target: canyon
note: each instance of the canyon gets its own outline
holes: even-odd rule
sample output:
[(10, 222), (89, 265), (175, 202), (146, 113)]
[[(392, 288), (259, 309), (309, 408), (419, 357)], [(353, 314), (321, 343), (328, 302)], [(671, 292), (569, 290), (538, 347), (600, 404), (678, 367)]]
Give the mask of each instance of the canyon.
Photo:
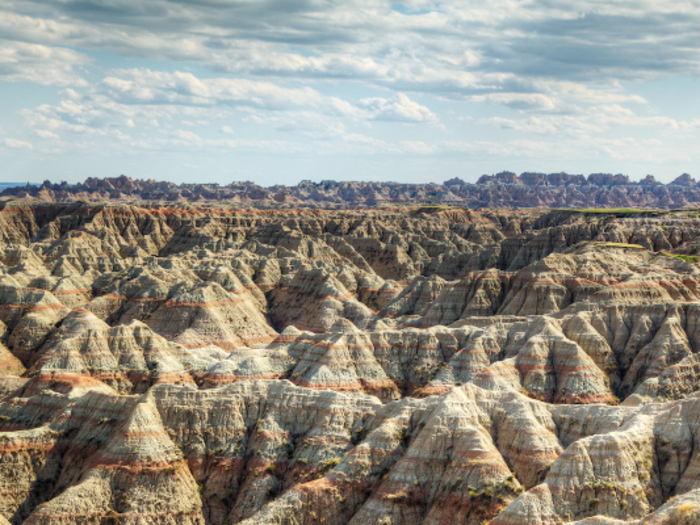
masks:
[[(304, 185), (256, 194), (254, 186), (242, 184), (236, 200), (220, 188), (161, 187), (169, 202), (151, 201), (156, 184), (120, 179), (87, 182), (81, 187), (11, 188), (0, 202), (0, 525), (178, 525), (401, 525), (558, 525), (688, 525), (700, 522), (700, 219), (695, 209), (664, 209), (695, 202), (695, 182), (686, 177), (669, 186), (605, 178), (598, 193), (581, 191), (598, 178), (564, 180), (500, 175), (471, 186), (490, 189), (477, 207), (464, 196), (473, 191), (457, 180), (433, 190), (440, 205), (390, 193), (368, 183)], [(613, 203), (659, 209), (489, 209), (489, 205), (516, 207), (538, 195), (561, 193), (571, 196), (551, 206), (599, 203), (605, 191)], [(459, 199), (444, 198), (443, 187)]]

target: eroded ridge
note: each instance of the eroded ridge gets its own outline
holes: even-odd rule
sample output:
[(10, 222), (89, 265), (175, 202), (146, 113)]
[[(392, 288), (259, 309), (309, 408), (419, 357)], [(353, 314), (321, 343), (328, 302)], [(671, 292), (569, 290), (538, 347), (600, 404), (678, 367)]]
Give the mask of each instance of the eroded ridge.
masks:
[(607, 174), (574, 175), (561, 172), (548, 174), (527, 172), (517, 175), (511, 172), (503, 172), (493, 175), (483, 175), (473, 184), (455, 177), (440, 184), (434, 183), (415, 184), (391, 182), (342, 182), (327, 180), (319, 182), (303, 181), (294, 186), (277, 185), (265, 188), (253, 182), (235, 182), (227, 185), (138, 180), (125, 176), (102, 178), (89, 178), (81, 184), (52, 184), (49, 180), (40, 185), (27, 184), (0, 190), (0, 199), (33, 197), (48, 202), (72, 202), (78, 200), (103, 201), (227, 202), (271, 208), (300, 206), (330, 209), (365, 208), (389, 203), (434, 205), (438, 203), (478, 208), (499, 207), (531, 208), (543, 206), (597, 208), (601, 205), (608, 207), (644, 207), (669, 208), (696, 205), (700, 200), (700, 184), (688, 174), (683, 174), (668, 184), (661, 183), (650, 175), (639, 181), (633, 181), (628, 176)]
[(605, 524), (700, 523), (700, 400), (700, 268), (700, 222), (693, 213), (481, 211), (431, 208), (407, 210), (246, 210), (219, 204), (50, 203), (18, 198), (0, 203), (0, 524), (355, 524)]

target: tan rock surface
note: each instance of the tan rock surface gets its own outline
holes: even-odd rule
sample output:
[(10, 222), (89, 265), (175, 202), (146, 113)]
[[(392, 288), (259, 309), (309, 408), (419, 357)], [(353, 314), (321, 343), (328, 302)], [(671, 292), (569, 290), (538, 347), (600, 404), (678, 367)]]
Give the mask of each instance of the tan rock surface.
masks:
[[(700, 225), (686, 214), (583, 214), (575, 212), (504, 212), (449, 209), (344, 211), (299, 209), (259, 210), (212, 203), (54, 203), (22, 199), (0, 203), (0, 503), (0, 516), (14, 525), (27, 524), (349, 524), (626, 524), (697, 523), (700, 500), (700, 396), (700, 272), (693, 258), (700, 247)], [(300, 203), (307, 197), (246, 187), (238, 202)], [(113, 189), (127, 196), (139, 189), (120, 179)], [(42, 197), (57, 200), (46, 187)]]

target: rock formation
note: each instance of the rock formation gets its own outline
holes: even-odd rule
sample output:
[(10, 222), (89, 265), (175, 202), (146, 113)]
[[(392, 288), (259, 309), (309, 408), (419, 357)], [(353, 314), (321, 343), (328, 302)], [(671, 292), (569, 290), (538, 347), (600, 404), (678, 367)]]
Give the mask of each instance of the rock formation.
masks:
[(565, 173), (521, 173), (502, 172), (494, 175), (483, 175), (474, 185), (455, 177), (440, 184), (408, 184), (392, 182), (366, 182), (304, 181), (294, 186), (279, 185), (263, 188), (252, 182), (236, 182), (228, 185), (189, 183), (177, 184), (150, 180), (134, 180), (124, 175), (105, 179), (89, 178), (84, 182), (76, 184), (53, 184), (47, 181), (40, 185), (17, 185), (0, 191), (0, 199), (33, 197), (47, 202), (104, 201), (161, 201), (169, 203), (190, 202), (194, 203), (227, 201), (234, 205), (247, 205), (276, 210), (300, 207), (341, 209), (414, 204), (464, 206), (472, 208), (575, 207), (593, 208), (606, 207), (658, 208), (665, 209), (697, 206), (700, 201), (700, 184), (688, 174), (683, 174), (668, 184), (659, 183), (651, 175), (638, 182), (630, 180), (629, 176), (608, 174), (572, 175)]
[[(46, 202), (32, 197), (0, 201), (0, 524), (264, 525), (363, 524), (624, 525), (700, 523), (700, 267), (700, 222), (693, 211), (507, 211), (424, 208), (356, 210), (239, 208), (215, 202), (227, 188), (188, 189), (209, 203)], [(501, 174), (476, 186), (569, 189), (589, 185), (637, 190), (626, 177), (602, 175), (588, 177)], [(235, 186), (250, 201), (270, 199), (286, 205), (336, 191), (350, 202), (381, 201), (382, 187), (370, 195), (350, 186), (303, 183), (298, 191)], [(173, 186), (120, 179), (87, 182), (81, 193), (111, 196), (176, 191)], [(451, 196), (462, 196), (463, 182), (447, 182)], [(672, 185), (693, 189), (695, 182), (685, 176)]]

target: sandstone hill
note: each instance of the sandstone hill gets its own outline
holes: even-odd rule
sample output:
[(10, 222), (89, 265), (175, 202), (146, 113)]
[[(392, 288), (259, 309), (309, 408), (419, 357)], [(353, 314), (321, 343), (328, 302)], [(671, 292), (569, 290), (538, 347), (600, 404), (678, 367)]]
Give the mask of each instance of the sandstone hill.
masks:
[(494, 175), (483, 175), (473, 185), (455, 177), (442, 183), (414, 184), (390, 182), (347, 182), (325, 181), (317, 183), (305, 181), (293, 186), (277, 185), (265, 188), (252, 182), (235, 182), (227, 185), (192, 183), (177, 184), (150, 180), (135, 180), (125, 176), (105, 178), (89, 178), (82, 183), (74, 184), (45, 182), (40, 185), (23, 185), (0, 189), (0, 199), (35, 197), (46, 202), (73, 202), (79, 200), (101, 201), (112, 200), (127, 202), (156, 201), (201, 203), (226, 201), (232, 205), (251, 206), (270, 209), (307, 208), (332, 209), (362, 208), (402, 204), (425, 204), (463, 206), (471, 208), (604, 207), (659, 208), (666, 209), (690, 207), (700, 207), (700, 183), (687, 174), (681, 175), (668, 184), (659, 183), (651, 174), (640, 181), (632, 181), (628, 176), (607, 174), (573, 175), (562, 173), (521, 173), (502, 172)]
[[(36, 197), (0, 201), (0, 523), (22, 524), (373, 525), (556, 525), (700, 524), (700, 219), (694, 211), (499, 211), (433, 207), (360, 210), (247, 208), (220, 202), (53, 202)], [(508, 184), (536, 187), (524, 176)]]

